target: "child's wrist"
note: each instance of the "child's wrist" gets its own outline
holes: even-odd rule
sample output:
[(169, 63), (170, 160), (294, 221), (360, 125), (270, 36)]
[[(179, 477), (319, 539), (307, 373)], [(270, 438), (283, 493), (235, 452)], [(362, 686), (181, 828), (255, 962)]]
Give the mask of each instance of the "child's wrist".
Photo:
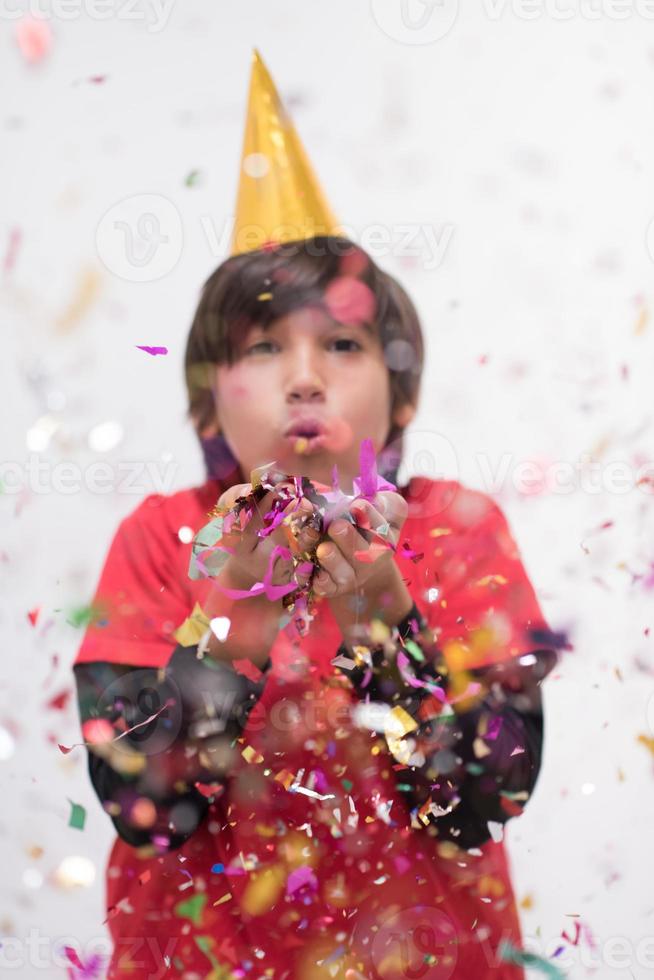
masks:
[(403, 621), (413, 607), (413, 599), (396, 566), (393, 564), (391, 575), (371, 585), (357, 596), (351, 595), (338, 596), (330, 601), (332, 612), (340, 628), (344, 641), (347, 645), (360, 644), (366, 645), (370, 637), (370, 627), (373, 619), (382, 622), (389, 630)]
[(231, 598), (220, 589), (237, 590), (248, 590), (252, 586), (243, 583), (228, 561), (215, 579), (220, 588), (212, 588), (202, 607), (208, 618), (224, 617), (229, 620), (229, 630), (223, 642), (212, 634), (207, 641), (205, 651), (208, 656), (221, 661), (248, 658), (260, 668), (265, 662), (279, 631), (283, 610), (280, 602), (271, 602), (264, 594), (238, 599)]

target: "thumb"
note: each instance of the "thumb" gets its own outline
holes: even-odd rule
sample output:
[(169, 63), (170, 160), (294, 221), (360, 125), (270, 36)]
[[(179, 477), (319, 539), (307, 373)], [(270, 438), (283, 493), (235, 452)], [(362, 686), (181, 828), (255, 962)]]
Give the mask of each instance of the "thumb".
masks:
[(250, 483), (246, 484), (239, 484), (229, 488), (221, 495), (218, 501), (218, 506), (226, 510), (231, 510), (234, 506), (238, 498), (246, 496), (253, 491)]

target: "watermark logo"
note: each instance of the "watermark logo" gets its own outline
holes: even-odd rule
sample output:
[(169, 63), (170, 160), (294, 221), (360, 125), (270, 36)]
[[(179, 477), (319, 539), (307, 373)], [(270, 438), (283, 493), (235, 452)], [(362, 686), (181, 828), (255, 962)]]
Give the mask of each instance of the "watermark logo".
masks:
[(454, 25), (458, 12), (458, 0), (371, 0), (371, 9), (372, 15), (377, 24), (388, 37), (400, 43), (412, 45), (424, 45), (434, 43), (447, 35)]
[(133, 282), (150, 282), (162, 278), (174, 269), (182, 255), (183, 241), (182, 219), (179, 212), (173, 203), (162, 195), (152, 194), (140, 194), (125, 199), (112, 206), (102, 217), (96, 232), (96, 246), (99, 257), (108, 270), (120, 278)]
[(390, 915), (382, 922), (374, 937), (371, 952), (371, 958), (378, 976), (384, 980), (447, 980), (453, 975), (458, 956), (457, 933), (452, 921), (439, 909), (431, 906), (417, 905)]

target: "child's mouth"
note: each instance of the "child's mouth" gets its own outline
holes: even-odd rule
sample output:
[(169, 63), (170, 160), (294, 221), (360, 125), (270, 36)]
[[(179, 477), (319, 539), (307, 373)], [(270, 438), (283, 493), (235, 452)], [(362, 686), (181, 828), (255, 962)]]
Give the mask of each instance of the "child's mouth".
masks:
[(317, 433), (312, 433), (308, 431), (300, 433), (292, 433), (284, 438), (291, 446), (293, 451), (299, 455), (309, 455), (320, 451), (325, 448), (327, 436), (327, 432)]

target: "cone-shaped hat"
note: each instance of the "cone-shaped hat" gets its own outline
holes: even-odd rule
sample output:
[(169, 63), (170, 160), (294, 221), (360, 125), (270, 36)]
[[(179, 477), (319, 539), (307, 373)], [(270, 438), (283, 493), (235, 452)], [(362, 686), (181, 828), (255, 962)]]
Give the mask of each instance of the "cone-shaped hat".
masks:
[(319, 234), (339, 234), (341, 230), (321, 189), (303, 146), (279, 96), (273, 81), (257, 50), (254, 49), (234, 227), (231, 245), (231, 256), (258, 249), (267, 244), (306, 239)]

